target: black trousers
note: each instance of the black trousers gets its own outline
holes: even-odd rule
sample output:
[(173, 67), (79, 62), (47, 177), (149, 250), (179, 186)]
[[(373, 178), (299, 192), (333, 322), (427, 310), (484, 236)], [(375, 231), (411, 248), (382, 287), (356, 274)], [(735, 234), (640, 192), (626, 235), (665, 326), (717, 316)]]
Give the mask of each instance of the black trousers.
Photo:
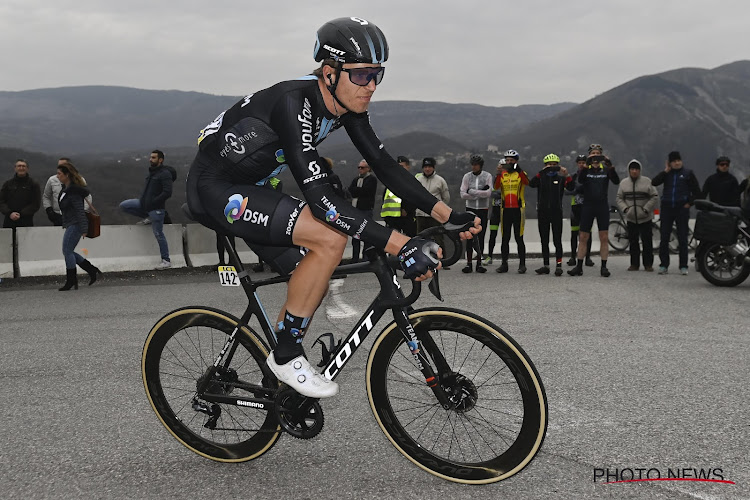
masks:
[(543, 262), (545, 266), (549, 266), (549, 242), (550, 228), (552, 231), (553, 241), (555, 248), (555, 252), (556, 262), (561, 260), (563, 255), (562, 238), (562, 212), (556, 213), (552, 213), (538, 212), (538, 224), (541, 243)]
[(627, 226), (629, 242), (630, 262), (632, 266), (640, 266), (641, 251), (639, 239), (643, 246), (643, 263), (644, 267), (652, 267), (654, 258), (653, 252), (652, 229), (652, 223), (650, 221), (638, 224), (631, 222), (627, 222)]
[(669, 241), (673, 225), (676, 224), (679, 247), (679, 268), (688, 268), (688, 241), (689, 217), (690, 213), (689, 208), (682, 206), (673, 208), (662, 204), (661, 209), (661, 238), (659, 254), (662, 267), (668, 268), (670, 261)]

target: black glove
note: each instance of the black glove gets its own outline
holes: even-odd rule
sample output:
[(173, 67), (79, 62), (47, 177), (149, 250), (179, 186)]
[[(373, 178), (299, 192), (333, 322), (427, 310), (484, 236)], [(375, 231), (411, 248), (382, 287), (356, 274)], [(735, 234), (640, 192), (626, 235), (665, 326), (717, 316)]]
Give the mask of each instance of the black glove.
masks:
[(443, 225), (447, 230), (452, 231), (458, 230), (465, 231), (474, 226), (475, 214), (468, 212), (462, 212), (452, 211), (448, 221)]
[(53, 208), (51, 207), (47, 207), (46, 209), (46, 213), (48, 217), (52, 217), (52, 215), (54, 212)]
[(604, 162), (604, 164), (608, 167), (612, 167), (612, 161), (607, 157), (605, 157)]
[(488, 185), (486, 185), (482, 187), (481, 190), (489, 190), (490, 188), (490, 186)]
[(417, 237), (413, 237), (403, 246), (398, 255), (400, 266), (403, 271), (406, 278), (413, 279), (418, 277), (426, 273), (430, 270), (434, 271), (439, 264), (438, 255), (439, 246), (433, 241)]

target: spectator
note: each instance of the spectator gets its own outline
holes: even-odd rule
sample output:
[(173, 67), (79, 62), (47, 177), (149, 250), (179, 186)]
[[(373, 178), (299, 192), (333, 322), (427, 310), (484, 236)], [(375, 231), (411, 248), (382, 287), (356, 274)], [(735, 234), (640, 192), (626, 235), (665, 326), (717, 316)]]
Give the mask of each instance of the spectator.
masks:
[(502, 201), (498, 194), (500, 190), (500, 183), (501, 175), (505, 167), (506, 162), (504, 158), (498, 162), (496, 170), (491, 197), (492, 198), (489, 219), (489, 227), (490, 231), (489, 242), (489, 251), (483, 262), (486, 265), (491, 265), (493, 261), (492, 257), (493, 255), (501, 219), (501, 211)]
[(704, 183), (702, 191), (702, 197), (723, 206), (740, 206), (740, 189), (738, 180), (734, 175), (729, 173), (730, 159), (726, 156), (719, 156), (716, 161), (716, 172), (708, 177)]
[(563, 272), (562, 267), (563, 250), (562, 245), (562, 223), (563, 219), (562, 202), (564, 190), (572, 191), (575, 186), (573, 178), (569, 176), (566, 168), (559, 165), (560, 159), (556, 154), (549, 154), (544, 157), (544, 168), (530, 180), (529, 186), (539, 189), (537, 200), (537, 214), (543, 261), (543, 266), (534, 271), (538, 274), (550, 274), (549, 243), (550, 228), (552, 229), (553, 241), (555, 248), (556, 265), (555, 276), (562, 276)]
[(650, 178), (641, 175), (641, 163), (634, 158), (628, 165), (629, 176), (620, 183), (616, 197), (616, 201), (620, 211), (626, 219), (629, 240), (630, 266), (627, 271), (639, 271), (641, 242), (643, 246), (643, 261), (644, 269), (649, 272), (653, 272), (653, 252), (652, 227), (653, 211), (658, 204), (658, 192), (651, 182)]
[[(501, 246), (501, 264), (495, 271), (499, 273), (508, 272), (509, 244), (512, 228), (514, 233), (519, 255), (519, 261), (518, 273), (523, 274), (527, 271), (525, 264), (526, 251), (523, 237), (525, 221), (525, 186), (529, 184), (529, 179), (518, 163), (520, 156), (517, 151), (511, 149), (505, 152), (505, 170), (500, 174), (499, 191), (494, 191), (493, 196), (498, 197), (502, 201), (501, 224), (502, 241)], [(499, 184), (496, 178), (495, 185)]]
[(145, 186), (140, 199), (128, 199), (120, 203), (120, 209), (124, 212), (138, 217), (150, 219), (153, 233), (159, 246), (161, 261), (154, 269), (161, 270), (171, 268), (171, 262), (167, 240), (163, 232), (166, 200), (171, 197), (173, 178), (171, 172), (164, 165), (164, 152), (155, 149), (150, 156), (150, 164)]
[[(466, 210), (473, 213), (480, 218), (482, 227), (481, 232), (477, 235), (478, 245), (478, 252), (476, 262), (476, 272), (485, 273), (486, 269), (482, 264), (482, 258), (489, 208), (490, 199), (493, 181), (491, 173), (483, 171), (484, 160), (482, 156), (474, 154), (470, 158), (471, 171), (465, 174), (462, 180), (460, 188), (460, 197), (466, 201)], [(465, 273), (472, 273), (473, 242), (467, 242), (466, 249), (467, 265), (461, 270)]]
[(745, 217), (750, 217), (750, 175), (740, 183), (739, 188), (741, 195), (741, 207)]
[(58, 291), (67, 291), (73, 288), (78, 289), (78, 284), (76, 270), (76, 264), (87, 272), (90, 278), (89, 285), (97, 281), (97, 276), (102, 274), (101, 271), (75, 251), (76, 246), (82, 237), (86, 237), (88, 230), (88, 221), (84, 209), (84, 200), (90, 196), (85, 182), (76, 169), (70, 162), (64, 162), (58, 166), (57, 177), (63, 187), (59, 195), (58, 202), (62, 216), (62, 225), (65, 229), (62, 244), (62, 250), (66, 267), (66, 282)]
[[(366, 214), (367, 219), (372, 219), (375, 198), (377, 189), (377, 180), (366, 161), (363, 159), (359, 162), (358, 169), (358, 176), (350, 182), (349, 191), (352, 197), (352, 205)], [(357, 238), (352, 238), (352, 261), (357, 262), (361, 259), (360, 255), (361, 241)], [(362, 248), (362, 256), (364, 252), (364, 248)]]
[(41, 205), (41, 192), (39, 184), (30, 177), (28, 163), (22, 159), (15, 161), (15, 176), (5, 182), (0, 190), (0, 212), (5, 216), (3, 226), (4, 228), (33, 227), (33, 215), (38, 211)]
[[(446, 204), (450, 204), (450, 193), (447, 183), (444, 178), (435, 173), (436, 161), (433, 157), (424, 157), (422, 163), (422, 173), (418, 173), (415, 177), (425, 188), (429, 192), (439, 200)], [(431, 214), (429, 214), (417, 209), (415, 213), (416, 223), (416, 229), (419, 234), (428, 228), (440, 225), (440, 223), (432, 218)], [(443, 248), (445, 248), (442, 236), (441, 234), (434, 239)], [(450, 268), (443, 267), (444, 271)]]
[(581, 215), (577, 261), (576, 266), (567, 273), (572, 276), (582, 276), (583, 259), (586, 247), (590, 238), (594, 220), (596, 220), (599, 234), (601, 263), (600, 275), (608, 278), (611, 274), (607, 267), (608, 253), (608, 231), (610, 208), (608, 197), (609, 181), (618, 186), (620, 180), (610, 159), (604, 155), (600, 145), (591, 145), (587, 159), (588, 167), (582, 170), (577, 179), (577, 183), (581, 185), (584, 197)]
[[(568, 266), (575, 266), (577, 262), (576, 260), (579, 236), (579, 228), (583, 199), (582, 186), (576, 184), (571, 201), (570, 223), (571, 225), (571, 254), (570, 258), (567, 262)], [(577, 164), (577, 172), (572, 176), (575, 182), (579, 176), (581, 171), (586, 168), (587, 155), (582, 154), (577, 156), (576, 162)], [(591, 257), (592, 238), (589, 238), (586, 246), (585, 265), (592, 268), (595, 265)]]
[(323, 159), (327, 164), (329, 169), (328, 176), (329, 182), (334, 191), (334, 193), (344, 199), (349, 200), (351, 199), (351, 196), (345, 188), (344, 188), (339, 176), (333, 172), (334, 163), (333, 159), (327, 157), (323, 157)]
[(668, 154), (665, 170), (656, 175), (652, 181), (653, 186), (664, 184), (661, 200), (660, 214), (661, 220), (661, 237), (659, 253), (660, 261), (659, 274), (667, 274), (670, 261), (669, 239), (673, 226), (676, 222), (679, 248), (679, 268), (682, 275), (688, 275), (688, 227), (690, 211), (690, 207), (696, 199), (702, 196), (698, 180), (691, 170), (684, 168), (680, 153), (677, 151), (673, 151)]
[[(57, 174), (48, 177), (42, 196), (42, 203), (49, 220), (55, 226), (62, 226), (62, 218), (61, 211), (59, 207), (58, 198), (63, 186), (58, 178)], [(64, 157), (58, 159), (58, 167), (66, 163), (72, 163), (70, 158)], [(92, 201), (91, 194), (85, 199), (89, 204), (84, 203), (84, 209), (86, 212), (90, 211), (89, 205)], [(84, 183), (86, 182), (84, 177), (80, 176)]]
[[(386, 188), (383, 194), (383, 198), (381, 212), (381, 216), (387, 226), (411, 237), (416, 236), (414, 217), (415, 206), (395, 195), (393, 192)], [(400, 165), (408, 171), (410, 167), (409, 159), (403, 156), (398, 156), (397, 160)]]

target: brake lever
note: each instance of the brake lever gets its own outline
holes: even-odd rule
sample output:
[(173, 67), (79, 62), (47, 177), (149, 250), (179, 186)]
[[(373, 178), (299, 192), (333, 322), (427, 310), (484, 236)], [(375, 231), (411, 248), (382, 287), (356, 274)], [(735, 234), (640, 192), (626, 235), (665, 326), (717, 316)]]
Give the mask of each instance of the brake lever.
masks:
[(441, 295), (440, 290), (438, 276), (439, 275), (438, 270), (433, 270), (433, 276), (428, 286), (429, 291), (439, 300), (443, 302), (444, 300)]

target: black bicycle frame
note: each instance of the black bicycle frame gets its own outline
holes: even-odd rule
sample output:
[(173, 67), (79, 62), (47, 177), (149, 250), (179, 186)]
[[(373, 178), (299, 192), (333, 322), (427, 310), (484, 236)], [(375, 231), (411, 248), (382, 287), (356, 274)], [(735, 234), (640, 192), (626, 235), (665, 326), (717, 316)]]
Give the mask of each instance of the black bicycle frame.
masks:
[[(365, 253), (369, 261), (338, 266), (332, 275), (333, 279), (350, 274), (374, 273), (379, 281), (381, 291), (355, 325), (351, 332), (332, 355), (329, 362), (322, 371), (325, 377), (332, 380), (339, 374), (388, 309), (393, 311), (395, 321), (404, 337), (417, 365), (425, 377), (425, 382), (432, 390), (443, 406), (450, 406), (450, 402), (439, 386), (438, 380), (429, 360), (420, 347), (420, 342), (424, 341), (440, 371), (446, 370), (448, 365), (430, 337), (417, 335), (408, 318), (408, 309), (419, 297), (422, 283), (414, 282), (410, 295), (405, 297), (395, 273), (384, 253), (371, 247)], [(217, 402), (268, 409), (269, 400), (204, 393), (219, 366), (224, 362), (224, 367), (228, 367), (237, 348), (236, 335), (240, 328), (248, 324), (253, 315), (257, 316), (271, 349), (275, 348), (277, 341), (274, 330), (257, 294), (257, 288), (289, 281), (290, 276), (281, 276), (253, 282), (228, 238), (224, 235), (224, 243), (229, 255), (229, 261), (235, 268), (249, 302), (245, 311), (226, 342), (202, 384), (197, 388), (199, 396), (210, 402)], [(252, 390), (270, 395), (273, 391), (253, 386)]]

